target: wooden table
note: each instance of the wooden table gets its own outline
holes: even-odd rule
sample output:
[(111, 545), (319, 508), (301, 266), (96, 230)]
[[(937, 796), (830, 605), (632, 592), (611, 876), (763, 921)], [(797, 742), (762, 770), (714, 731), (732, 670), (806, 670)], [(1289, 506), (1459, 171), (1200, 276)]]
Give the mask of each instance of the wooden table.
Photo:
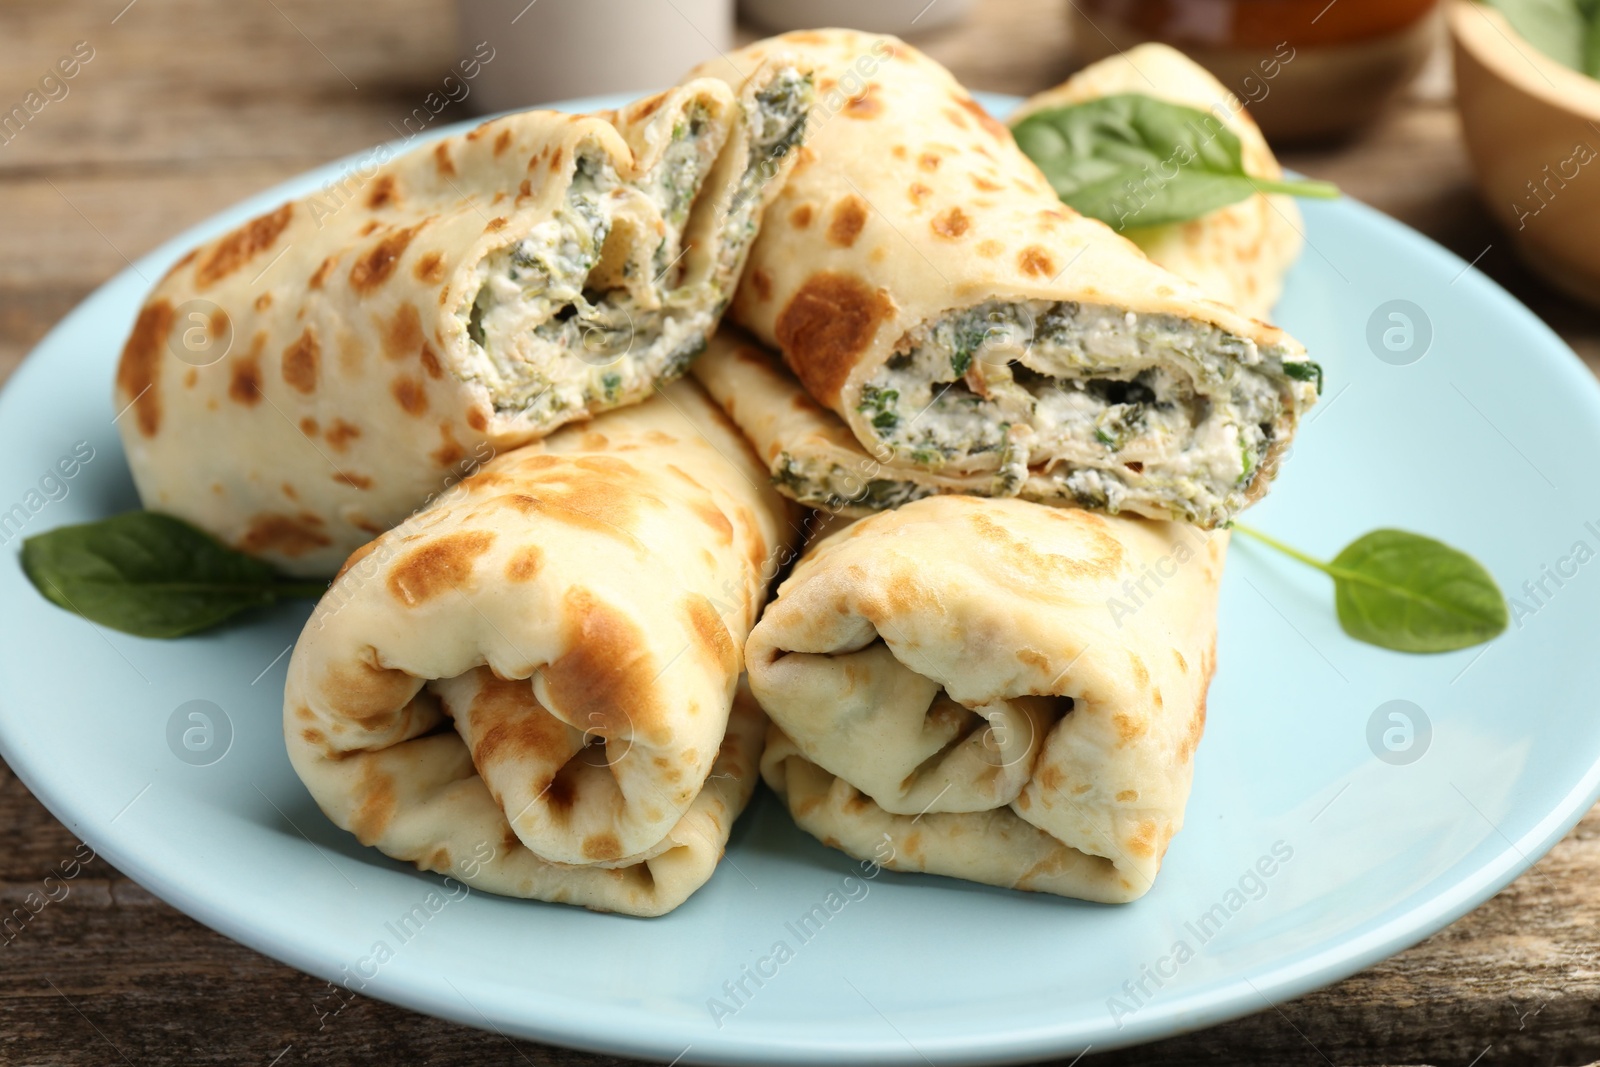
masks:
[[(166, 237), (244, 197), (312, 166), (394, 136), (391, 121), (410, 112), (458, 57), (450, 0), (338, 3), (313, 0), (6, 0), (0, 8), (0, 99), (8, 106), (80, 39), (95, 49), (65, 98), (52, 103), (0, 153), (0, 376), (7, 376), (45, 331), (97, 286)], [(520, 1043), (360, 998), (319, 1028), (325, 984), (247, 950), (183, 916), (98, 859), (71, 883), (70, 897), (43, 910), (0, 954), (0, 1064), (601, 1064), (611, 1059)], [(1581, 1064), (1600, 1059), (1600, 893), (1600, 813), (1593, 812), (1547, 858), (1483, 907), (1424, 943), (1336, 986), (1219, 1027), (1136, 1050), (1085, 1057), (1091, 1063)], [(1517, 264), (1471, 189), (1442, 52), (1439, 61), (1383, 122), (1338, 149), (1286, 153), (1286, 164), (1326, 179), (1435, 238), (1511, 289), (1600, 371), (1600, 322), (1595, 314), (1549, 293)], [(967, 22), (917, 40), (974, 88), (1027, 93), (1057, 82), (1071, 70), (1061, 0), (981, 0)], [(18, 905), (73, 853), (78, 842), (0, 765), (0, 913)]]

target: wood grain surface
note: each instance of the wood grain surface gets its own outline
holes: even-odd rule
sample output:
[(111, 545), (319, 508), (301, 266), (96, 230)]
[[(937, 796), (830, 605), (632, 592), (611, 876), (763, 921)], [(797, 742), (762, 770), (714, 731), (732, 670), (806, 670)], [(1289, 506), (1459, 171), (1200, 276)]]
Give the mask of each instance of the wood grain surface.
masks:
[[(0, 0), (0, 110), (5, 110), (79, 40), (95, 49), (69, 89), (0, 150), (0, 380), (7, 376), (45, 332), (93, 289), (167, 237), (246, 196), (318, 164), (386, 139), (459, 57), (450, 0), (50, 0)], [(333, 1017), (326, 985), (246, 949), (186, 918), (96, 858), (16, 934), (0, 934), (0, 1064), (58, 1065), (333, 1064), (604, 1064), (624, 1061), (508, 1040), (355, 996)], [(1084, 1056), (1081, 1064), (1587, 1064), (1600, 1059), (1600, 818), (1593, 811), (1548, 857), (1484, 906), (1423, 943), (1342, 983), (1230, 1023), (1134, 1050)], [(1381, 123), (1336, 148), (1285, 153), (1286, 164), (1324, 179), (1432, 236), (1511, 289), (1566, 338), (1592, 368), (1600, 368), (1600, 322), (1595, 314), (1550, 293), (1519, 266), (1472, 190), (1442, 57)], [(915, 40), (974, 88), (1026, 94), (1059, 81), (1071, 70), (1064, 0), (981, 0), (965, 23)], [(79, 843), (0, 765), (0, 914), (11, 912), (76, 856)], [(440, 121), (469, 117), (453, 108)]]

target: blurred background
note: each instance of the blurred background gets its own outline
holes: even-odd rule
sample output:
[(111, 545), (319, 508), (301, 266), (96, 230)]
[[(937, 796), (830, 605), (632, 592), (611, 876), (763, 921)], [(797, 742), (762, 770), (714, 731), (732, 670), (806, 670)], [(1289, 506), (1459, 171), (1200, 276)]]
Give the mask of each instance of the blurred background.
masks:
[[(1149, 38), (1170, 42), (1200, 60), (1249, 104), (1286, 166), (1325, 180), (1437, 240), (1520, 297), (1600, 373), (1600, 172), (1600, 84), (1587, 74), (1600, 60), (1599, 0), (960, 0), (49, 0), (0, 0), (0, 381), (54, 323), (99, 285), (163, 241), (237, 201), (324, 162), (490, 111), (613, 90), (647, 90), (675, 80), (691, 63), (774, 30), (833, 24), (899, 33), (946, 65), (972, 90), (1025, 95), (1053, 86), (1085, 63)], [(288, 1041), (298, 1062), (601, 1063), (603, 1058), (529, 1047), (518, 1061), (503, 1040), (363, 1000), (343, 1017), (337, 1040), (312, 1024), (321, 984), (193, 924), (96, 859), (77, 885), (74, 908), (49, 909), (0, 967), (0, 1062), (114, 1063), (87, 1023), (142, 1063), (269, 1062)], [(1592, 1041), (1600, 973), (1532, 944), (1526, 925), (1535, 914), (1550, 945), (1591, 942), (1600, 907), (1579, 892), (1600, 823), (1594, 813), (1536, 871), (1568, 870), (1567, 881), (1526, 876), (1479, 911), (1401, 956), (1289, 1006), (1343, 1062), (1440, 1062), (1467, 1018), (1506, 1018), (1492, 1062), (1561, 1062)], [(0, 856), (0, 895), (34, 886), (76, 842), (0, 764), (0, 824), (13, 830)], [(1159, 1063), (1226, 1062), (1250, 1048), (1253, 1062), (1295, 1063), (1310, 1055), (1297, 1028), (1271, 1012), (1157, 1046)], [(45, 989), (43, 976), (67, 973), (83, 972), (70, 1003)], [(1522, 1000), (1543, 1013), (1537, 1039), (1514, 1022)], [(1400, 1003), (1430, 1003), (1429, 1019), (1395, 1012)], [(229, 1032), (221, 1035), (207, 1007), (228, 1009)], [(1157, 1062), (1154, 1051), (1092, 1062)]]
[[(1526, 246), (1537, 233), (1600, 250), (1600, 182), (1575, 170), (1574, 142), (1585, 137), (1600, 148), (1600, 84), (1547, 59), (1488, 8), (1455, 0), (1467, 17), (1434, 0), (735, 0), (396, 0), (380, 4), (338, 0), (56, 0), (47, 4), (7, 0), (0, 6), (0, 182), (0, 376), (9, 372), (49, 326), (110, 275), (173, 234), (237, 200), (315, 165), (391, 139), (488, 111), (608, 90), (641, 90), (666, 83), (694, 61), (774, 29), (837, 22), (901, 33), (948, 66), (972, 89), (1025, 95), (1056, 84), (1085, 62), (1142, 39), (1167, 39), (1208, 65), (1251, 106), (1286, 165), (1324, 179), (1438, 240), (1508, 287), (1564, 335), (1593, 367), (1600, 364), (1593, 312), (1565, 293), (1600, 291), (1600, 267), (1583, 276), (1567, 250)], [(1475, 50), (1491, 54), (1453, 71), (1450, 22), (1472, 23)], [(1259, 62), (1286, 47), (1295, 55), (1276, 78), (1261, 83)], [(1524, 8), (1582, 7), (1587, 0), (1524, 0)], [(1486, 196), (1475, 172), (1498, 161), (1506, 173), (1483, 176), (1497, 191)], [(1517, 227), (1514, 193), (1539, 211)], [(1561, 102), (1568, 83), (1590, 91)]]

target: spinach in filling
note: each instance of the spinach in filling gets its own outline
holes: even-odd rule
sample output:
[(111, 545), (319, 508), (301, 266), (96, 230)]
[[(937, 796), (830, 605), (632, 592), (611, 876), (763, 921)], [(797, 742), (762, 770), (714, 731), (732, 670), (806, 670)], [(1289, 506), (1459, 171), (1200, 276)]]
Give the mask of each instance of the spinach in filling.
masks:
[(1240, 506), (1295, 399), (1295, 382), (1320, 381), (1321, 368), (1308, 361), (1285, 360), (1287, 349), (1265, 349), (1215, 326), (1164, 314), (1146, 314), (1075, 302), (988, 302), (947, 315), (911, 334), (909, 346), (886, 363), (863, 388), (857, 404), (881, 447), (919, 467), (962, 471), (995, 470), (992, 494), (1062, 499), (1114, 511), (1130, 507), (1202, 521)]
[[(811, 98), (811, 76), (786, 68), (757, 94), (754, 113), (741, 116), (751, 133), (749, 156), (717, 232), (714, 266), (705, 282), (682, 285), (682, 238), (697, 210), (713, 210), (701, 196), (724, 142), (705, 105), (692, 102), (677, 119), (659, 165), (635, 184), (623, 183), (599, 152), (581, 152), (565, 201), (553, 214), (510, 245), (490, 253), (478, 266), (478, 290), (461, 314), (476, 356), (463, 376), (486, 384), (501, 415), (525, 416), (542, 423), (561, 421), (560, 412), (600, 410), (642, 398), (657, 384), (681, 375), (701, 349), (727, 302), (759, 219), (762, 186), (803, 133)], [(636, 205), (643, 195), (665, 223), (667, 233), (651, 254), (654, 276), (646, 286), (635, 271), (623, 270), (629, 287), (592, 288), (589, 277), (604, 258), (620, 205)]]

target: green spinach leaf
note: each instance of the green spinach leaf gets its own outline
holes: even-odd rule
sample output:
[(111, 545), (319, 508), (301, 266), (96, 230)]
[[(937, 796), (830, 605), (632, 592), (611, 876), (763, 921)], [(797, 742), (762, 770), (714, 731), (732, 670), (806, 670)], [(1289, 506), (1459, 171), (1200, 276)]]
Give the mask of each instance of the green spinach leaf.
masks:
[(1300, 180), (1270, 180), (1251, 177), (1243, 168), (1240, 139), (1215, 114), (1130, 92), (1037, 112), (1019, 122), (1012, 131), (1020, 147), (1038, 165), (1062, 201), (1082, 213), (1121, 229), (1168, 224), (1197, 218), (1260, 192), (1324, 198), (1337, 197), (1338, 189), (1329, 183)]
[(1426, 653), (1450, 651), (1481, 644), (1503, 633), (1509, 621), (1506, 600), (1492, 577), (1473, 557), (1431, 538), (1394, 528), (1372, 531), (1350, 543), (1330, 562), (1320, 561), (1254, 529), (1235, 523), (1233, 528), (1326, 573), (1334, 579), (1336, 611), (1342, 627), (1352, 638), (1399, 652)]
[(56, 605), (104, 626), (141, 637), (174, 638), (209, 628), (244, 610), (290, 598), (317, 598), (327, 589), (325, 583), (290, 580), (268, 564), (232, 549), (180, 519), (158, 513), (134, 511), (93, 523), (59, 528), (26, 539), (21, 552), (22, 568), (39, 592)]

